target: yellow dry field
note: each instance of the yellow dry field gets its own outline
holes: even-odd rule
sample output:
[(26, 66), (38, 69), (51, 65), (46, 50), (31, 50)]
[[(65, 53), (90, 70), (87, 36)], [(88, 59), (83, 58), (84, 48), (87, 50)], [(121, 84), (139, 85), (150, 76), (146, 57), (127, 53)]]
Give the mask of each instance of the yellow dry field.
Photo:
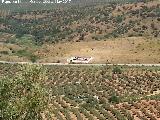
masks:
[[(39, 57), (40, 58), (36, 61), (39, 62), (55, 62), (59, 61), (63, 63), (64, 63), (68, 60), (67, 59), (73, 56), (92, 57), (93, 57), (93, 59), (90, 63), (115, 63), (113, 64), (120, 63), (125, 63), (123, 64), (132, 63), (145, 63), (145, 64), (149, 63), (151, 64), (156, 63), (156, 64), (160, 63), (160, 39), (156, 39), (139, 37), (132, 37), (128, 38), (124, 38), (110, 39), (103, 41), (96, 41), (76, 42), (67, 42), (55, 44), (45, 44), (41, 47), (38, 47), (34, 52), (29, 47), (28, 50), (33, 52), (33, 54)], [(0, 60), (15, 61), (31, 61), (26, 57), (19, 57), (11, 54), (7, 55), (4, 55), (0, 54)], [(8, 48), (11, 48), (16, 51), (18, 49), (23, 49), (23, 47), (12, 44), (0, 44), (0, 51), (6, 51), (10, 49)]]
[(54, 62), (59, 60), (62, 62), (66, 62), (66, 59), (72, 56), (74, 56), (93, 57), (92, 63), (160, 63), (160, 40), (156, 39), (150, 39), (144, 38), (138, 37), (140, 38), (133, 37), (131, 38), (122, 38), (109, 40), (103, 41), (98, 41), (78, 42), (73, 42), (61, 43), (54, 45), (44, 45), (42, 49), (38, 50), (36, 53), (39, 57), (40, 55), (42, 59), (39, 60), (39, 62)]

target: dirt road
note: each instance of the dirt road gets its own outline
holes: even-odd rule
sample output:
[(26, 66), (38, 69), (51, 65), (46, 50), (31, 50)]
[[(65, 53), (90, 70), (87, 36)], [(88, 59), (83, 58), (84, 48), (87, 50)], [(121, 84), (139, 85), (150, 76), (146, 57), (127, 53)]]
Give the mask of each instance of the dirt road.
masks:
[(39, 63), (25, 62), (12, 62), (4, 61), (0, 61), (0, 63), (5, 64), (28, 64), (43, 65), (50, 65), (48, 66), (54, 65), (65, 66), (63, 65), (70, 66), (103, 66), (108, 65), (112, 66), (113, 65), (128, 66), (159, 66), (160, 68), (160, 64), (90, 64), (92, 63), (88, 64), (75, 64), (61, 63)]

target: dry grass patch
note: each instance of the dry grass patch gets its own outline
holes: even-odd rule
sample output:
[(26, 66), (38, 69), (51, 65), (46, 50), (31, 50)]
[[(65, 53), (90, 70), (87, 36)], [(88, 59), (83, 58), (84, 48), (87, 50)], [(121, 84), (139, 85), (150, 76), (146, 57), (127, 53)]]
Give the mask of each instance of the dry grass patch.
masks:
[(159, 55), (160, 49), (160, 43), (158, 39), (151, 40), (147, 38), (137, 37), (138, 38), (134, 37), (130, 38), (125, 38), (111, 39), (104, 41), (98, 41), (78, 42), (73, 42), (59, 43), (55, 45), (44, 45), (42, 49), (39, 49), (36, 53), (44, 59), (39, 60), (45, 62), (52, 62), (57, 59), (61, 60), (62, 62), (66, 62), (66, 59), (72, 56), (90, 56), (94, 58), (93, 63), (159, 63), (160, 61), (160, 53)]

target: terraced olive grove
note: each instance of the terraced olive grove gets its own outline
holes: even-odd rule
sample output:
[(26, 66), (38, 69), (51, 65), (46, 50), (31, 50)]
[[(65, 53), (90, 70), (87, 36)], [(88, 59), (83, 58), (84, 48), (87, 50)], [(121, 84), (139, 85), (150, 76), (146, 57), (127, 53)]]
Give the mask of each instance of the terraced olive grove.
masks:
[(34, 120), (40, 119), (44, 120), (48, 119), (61, 120), (128, 120), (156, 120), (160, 119), (160, 67), (144, 67), (110, 66), (95, 67), (91, 66), (45, 66), (23, 65), (18, 65), (0, 64), (0, 99), (1, 97), (0, 105), (2, 109), (0, 111), (0, 119), (10, 119), (23, 120), (21, 119)]

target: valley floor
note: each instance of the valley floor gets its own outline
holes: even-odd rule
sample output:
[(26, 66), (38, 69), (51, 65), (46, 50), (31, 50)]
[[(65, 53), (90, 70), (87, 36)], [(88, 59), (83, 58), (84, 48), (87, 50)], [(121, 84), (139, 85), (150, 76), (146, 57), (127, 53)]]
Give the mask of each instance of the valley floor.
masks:
[(89, 57), (93, 57), (93, 59), (90, 63), (102, 63), (123, 64), (159, 64), (160, 62), (160, 40), (158, 39), (149, 38), (137, 37), (132, 37), (128, 38), (122, 38), (110, 39), (102, 41), (95, 41), (73, 42), (63, 42), (55, 44), (45, 44), (41, 46), (36, 48), (33, 46), (34, 47), (30, 47), (23, 45), (18, 45), (7, 43), (1, 43), (0, 46), (0, 51), (6, 51), (11, 54), (0, 54), (0, 60), (3, 61), (27, 62), (31, 61), (29, 60), (27, 55), (27, 53), (20, 56), (17, 56), (17, 54), (13, 54), (12, 55), (11, 51), (25, 50), (29, 53), (31, 53), (35, 56), (37, 56), (36, 62), (47, 63), (53, 63), (57, 62), (66, 63), (68, 58), (75, 56)]

